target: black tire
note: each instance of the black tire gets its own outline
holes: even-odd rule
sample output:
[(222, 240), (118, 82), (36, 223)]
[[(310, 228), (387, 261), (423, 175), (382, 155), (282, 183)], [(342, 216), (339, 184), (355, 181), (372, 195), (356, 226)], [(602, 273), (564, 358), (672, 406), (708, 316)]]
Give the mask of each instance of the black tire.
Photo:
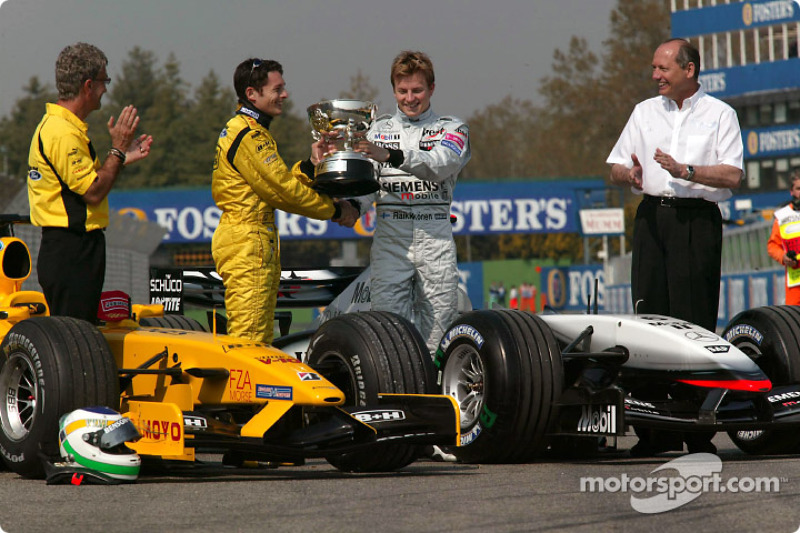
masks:
[(139, 322), (140, 326), (147, 327), (154, 327), (174, 329), (189, 331), (198, 331), (205, 332), (206, 330), (197, 320), (183, 315), (166, 315), (159, 317), (148, 317), (142, 318)]
[(38, 317), (25, 320), (13, 326), (0, 345), (0, 447), (0, 453), (11, 470), (26, 478), (43, 478), (44, 472), (39, 453), (54, 460), (59, 457), (58, 424), (60, 416), (79, 408), (94, 406), (103, 406), (119, 410), (119, 383), (116, 363), (105, 339), (96, 327), (85, 321), (63, 317)]
[(563, 389), (563, 371), (558, 343), (549, 327), (537, 315), (513, 310), (494, 310), (467, 312), (452, 324), (443, 338), (437, 358), (442, 393), (453, 397), (461, 409), (462, 446), (447, 449), (464, 463), (513, 463), (529, 461), (544, 451), (547, 445), (547, 432), (557, 413), (556, 401)]
[[(771, 380), (773, 385), (786, 385), (792, 383), (800, 383), (800, 306), (773, 306), (755, 308), (744, 311), (735, 316), (723, 332), (723, 337), (749, 356)], [(792, 453), (797, 452), (800, 445), (800, 430), (784, 430), (740, 431), (729, 431), (728, 435), (737, 447), (749, 454), (759, 455)]]
[[(347, 405), (375, 405), (379, 393), (429, 393), (435, 391), (433, 362), (421, 336), (410, 322), (392, 313), (371, 311), (341, 315), (325, 322), (310, 339), (307, 363), (344, 392)], [(326, 457), (329, 463), (340, 470), (351, 472), (380, 472), (396, 470), (413, 462), (419, 453), (419, 446), (404, 444), (383, 444), (376, 449)]]

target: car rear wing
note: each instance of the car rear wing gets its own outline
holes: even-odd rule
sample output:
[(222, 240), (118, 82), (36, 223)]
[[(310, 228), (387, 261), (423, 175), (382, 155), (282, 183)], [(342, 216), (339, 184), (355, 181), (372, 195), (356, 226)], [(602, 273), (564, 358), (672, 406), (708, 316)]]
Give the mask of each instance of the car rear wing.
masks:
[[(224, 287), (221, 276), (212, 268), (164, 268), (152, 267), (150, 271), (149, 295), (151, 304), (163, 304), (165, 314), (182, 314), (186, 305), (207, 309), (224, 308)], [(277, 308), (303, 308), (327, 306), (363, 271), (365, 267), (330, 267), (317, 269), (282, 269), (278, 295)]]

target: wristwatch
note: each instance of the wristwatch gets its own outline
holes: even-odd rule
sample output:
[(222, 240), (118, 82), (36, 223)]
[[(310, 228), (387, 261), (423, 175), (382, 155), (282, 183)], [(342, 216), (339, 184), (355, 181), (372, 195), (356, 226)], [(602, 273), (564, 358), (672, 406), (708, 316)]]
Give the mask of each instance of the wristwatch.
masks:
[(694, 176), (695, 174), (695, 170), (693, 166), (691, 165), (687, 165), (687, 170), (688, 174), (686, 178), (687, 181), (693, 181)]

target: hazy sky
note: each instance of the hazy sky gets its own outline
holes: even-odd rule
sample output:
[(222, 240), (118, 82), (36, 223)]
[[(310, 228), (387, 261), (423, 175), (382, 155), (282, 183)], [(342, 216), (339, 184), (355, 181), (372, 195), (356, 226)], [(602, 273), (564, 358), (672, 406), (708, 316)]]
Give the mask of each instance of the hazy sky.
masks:
[(235, 66), (249, 56), (280, 60), (296, 112), (320, 100), (336, 98), (360, 69), (380, 91), (378, 101), (382, 112), (394, 111), (388, 72), (393, 58), (402, 49), (421, 49), (433, 58), (437, 79), (433, 105), (438, 113), (464, 117), (509, 95), (539, 102), (539, 79), (549, 74), (554, 49), (567, 49), (571, 35), (584, 36), (597, 51), (609, 32), (609, 13), (617, 0), (220, 0), (0, 0), (0, 116), (6, 116), (32, 75), (54, 86), (54, 63), (59, 51), (68, 44), (83, 40), (101, 48), (109, 58), (109, 75), (115, 78), (130, 49), (137, 46), (155, 53), (160, 67), (172, 51), (181, 65), (181, 75), (194, 89), (212, 68), (224, 83), (230, 84)]

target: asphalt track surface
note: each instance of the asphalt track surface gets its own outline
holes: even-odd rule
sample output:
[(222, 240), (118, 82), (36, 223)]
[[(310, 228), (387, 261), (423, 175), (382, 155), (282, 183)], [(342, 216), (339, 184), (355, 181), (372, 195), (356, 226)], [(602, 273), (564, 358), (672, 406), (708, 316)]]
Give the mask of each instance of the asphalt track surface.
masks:
[(779, 482), (779, 489), (770, 493), (701, 491), (695, 499), (675, 509), (657, 514), (643, 514), (633, 509), (631, 499), (635, 492), (591, 492), (581, 489), (582, 476), (620, 479), (672, 475), (653, 471), (682, 454), (664, 454), (656, 458), (632, 459), (626, 450), (635, 441), (630, 437), (619, 439), (617, 451), (605, 452), (593, 460), (548, 461), (521, 465), (469, 465), (420, 461), (397, 473), (364, 475), (342, 474), (323, 461), (314, 460), (301, 467), (228, 469), (212, 461), (191, 470), (141, 478), (136, 484), (116, 486), (47, 486), (44, 481), (26, 480), (6, 471), (0, 472), (0, 530), (10, 533), (72, 531), (124, 533), (157, 531), (264, 532), (450, 532), (562, 531), (579, 532), (620, 531), (693, 531), (729, 533), (751, 531), (796, 532), (800, 526), (800, 456), (750, 457), (737, 450), (724, 434), (714, 438), (722, 464), (721, 476), (726, 483), (735, 478), (775, 477)]

